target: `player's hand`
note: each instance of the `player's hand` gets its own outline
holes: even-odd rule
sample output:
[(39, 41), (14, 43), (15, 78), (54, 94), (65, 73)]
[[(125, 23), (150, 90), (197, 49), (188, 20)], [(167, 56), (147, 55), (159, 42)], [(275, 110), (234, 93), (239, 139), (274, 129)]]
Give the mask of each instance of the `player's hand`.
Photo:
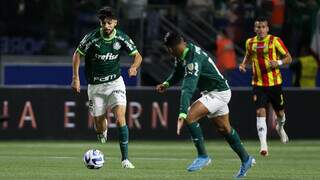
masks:
[(72, 88), (76, 93), (80, 93), (80, 80), (78, 79), (73, 79), (71, 85)]
[(246, 65), (242, 63), (239, 65), (239, 71), (243, 73), (247, 72), (246, 71)]
[(273, 69), (279, 67), (279, 65), (277, 61), (270, 61), (269, 60), (271, 69)]
[(164, 84), (160, 84), (156, 86), (156, 91), (160, 93), (166, 92), (165, 91), (167, 88), (168, 87)]
[(180, 117), (179, 119), (178, 117), (177, 124), (177, 135), (180, 135), (181, 130), (183, 126), (185, 119), (185, 118)]
[(137, 74), (137, 68), (133, 67), (130, 67), (128, 71), (129, 77), (136, 76)]

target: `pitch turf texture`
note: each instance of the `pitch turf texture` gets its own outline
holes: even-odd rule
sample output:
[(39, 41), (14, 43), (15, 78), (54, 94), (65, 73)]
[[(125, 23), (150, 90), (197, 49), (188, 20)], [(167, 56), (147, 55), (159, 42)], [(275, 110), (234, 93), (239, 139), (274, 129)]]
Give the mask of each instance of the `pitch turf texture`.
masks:
[[(86, 179), (103, 179), (110, 180), (114, 179), (161, 180), (167, 179), (178, 180), (202, 180), (209, 179), (213, 180), (224, 179), (233, 179), (233, 175), (238, 171), (240, 163), (236, 156), (224, 141), (207, 141), (206, 143), (209, 154), (213, 159), (213, 163), (204, 169), (198, 172), (188, 173), (186, 170), (187, 165), (190, 164), (195, 156), (195, 150), (191, 141), (170, 142), (164, 141), (157, 142), (145, 141), (131, 141), (129, 148), (130, 157), (137, 169), (121, 169), (120, 164), (120, 155), (118, 143), (112, 142), (102, 145), (94, 141), (38, 141), (34, 142), (6, 141), (0, 141), (0, 179), (39, 179), (48, 180), (52, 179), (56, 180), (61, 179)], [(291, 141), (288, 145), (283, 145), (276, 141), (270, 141), (270, 147), (269, 156), (265, 158), (258, 154), (258, 141), (243, 141), (249, 152), (256, 158), (257, 164), (249, 171), (248, 176), (244, 179), (260, 180), (258, 179), (271, 180), (303, 180), (320, 179), (320, 140), (308, 141)], [(82, 160), (82, 155), (89, 148), (96, 148), (101, 150), (105, 154), (106, 162), (103, 168), (98, 170), (90, 170), (84, 167)]]

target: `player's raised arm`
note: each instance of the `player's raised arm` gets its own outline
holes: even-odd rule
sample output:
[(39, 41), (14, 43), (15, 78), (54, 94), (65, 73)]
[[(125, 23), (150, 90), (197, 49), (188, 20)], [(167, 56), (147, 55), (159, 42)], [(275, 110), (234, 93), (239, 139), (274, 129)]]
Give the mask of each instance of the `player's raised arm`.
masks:
[(72, 81), (71, 86), (74, 91), (78, 93), (80, 93), (80, 81), (79, 74), (80, 58), (80, 54), (77, 49), (73, 54), (72, 63), (72, 70), (73, 72), (72, 77)]

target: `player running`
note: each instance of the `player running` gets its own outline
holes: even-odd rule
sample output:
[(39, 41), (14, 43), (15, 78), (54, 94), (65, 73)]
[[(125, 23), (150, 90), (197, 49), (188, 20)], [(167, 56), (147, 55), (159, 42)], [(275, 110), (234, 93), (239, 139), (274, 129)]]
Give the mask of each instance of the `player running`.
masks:
[[(187, 169), (190, 172), (199, 170), (211, 163), (211, 159), (208, 155), (205, 148), (203, 135), (200, 125), (197, 121), (205, 116), (207, 116), (215, 125), (219, 133), (222, 134), (231, 147), (241, 159), (241, 164), (239, 172), (234, 176), (237, 178), (242, 178), (255, 162), (255, 159), (247, 153), (242, 144), (236, 130), (231, 127), (228, 114), (229, 114), (228, 103), (231, 97), (231, 91), (227, 82), (216, 67), (212, 59), (200, 48), (191, 43), (186, 43), (182, 37), (176, 33), (168, 32), (164, 38), (164, 42), (170, 54), (175, 57), (175, 68), (173, 72), (165, 82), (156, 86), (156, 90), (162, 94), (166, 89), (175, 84), (180, 80), (183, 80), (181, 89), (180, 106), (180, 112), (177, 123), (177, 134), (179, 135), (182, 127), (185, 122), (190, 133), (193, 141), (198, 153), (198, 156)], [(202, 91), (202, 97), (200, 98), (191, 105), (189, 111), (190, 100), (197, 87)]]
[(270, 102), (277, 116), (276, 125), (276, 129), (280, 137), (282, 143), (287, 143), (289, 139), (284, 129), (285, 121), (286, 121), (284, 109), (285, 104), (284, 101), (282, 89), (282, 79), (279, 67), (283, 65), (290, 64), (292, 60), (291, 56), (287, 49), (279, 37), (268, 34), (269, 28), (267, 18), (260, 17), (255, 20), (254, 29), (256, 36), (249, 38), (246, 42), (246, 53), (242, 63), (238, 66), (241, 72), (246, 72), (246, 65), (252, 62), (252, 68), (253, 72), (252, 81), (254, 95), (253, 98), (256, 109), (257, 129), (260, 142), (260, 153), (263, 157), (268, 155), (267, 137), (266, 112), (266, 107)]
[(110, 107), (115, 116), (119, 134), (119, 141), (122, 158), (121, 164), (123, 168), (135, 168), (128, 159), (128, 146), (129, 134), (125, 119), (126, 105), (126, 92), (125, 85), (120, 73), (120, 51), (124, 50), (135, 59), (128, 72), (130, 77), (137, 75), (137, 70), (141, 64), (142, 58), (133, 41), (123, 32), (115, 28), (118, 21), (115, 13), (111, 7), (104, 7), (99, 10), (97, 15), (100, 21), (101, 27), (87, 34), (80, 43), (73, 56), (73, 68), (72, 87), (76, 92), (80, 92), (79, 70), (80, 56), (85, 57), (85, 72), (88, 84), (89, 109), (94, 119), (95, 130), (97, 134), (98, 139), (101, 143), (105, 143), (107, 139), (107, 131), (106, 108)]

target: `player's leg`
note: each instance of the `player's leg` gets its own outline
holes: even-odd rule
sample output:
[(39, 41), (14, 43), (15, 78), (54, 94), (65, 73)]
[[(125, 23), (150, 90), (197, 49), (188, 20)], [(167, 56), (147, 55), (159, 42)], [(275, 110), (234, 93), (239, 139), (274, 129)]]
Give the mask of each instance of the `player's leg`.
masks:
[(219, 116), (213, 117), (213, 121), (216, 127), (218, 132), (222, 135), (229, 144), (233, 151), (237, 153), (237, 154), (241, 160), (241, 164), (239, 172), (238, 172), (235, 177), (240, 178), (246, 176), (246, 172), (255, 164), (255, 159), (251, 156), (248, 154), (243, 145), (238, 134), (235, 129), (232, 128), (229, 121), (228, 108), (227, 106), (220, 108), (219, 111), (215, 114)]
[(275, 86), (273, 89), (271, 96), (271, 102), (274, 109), (277, 117), (276, 122), (276, 129), (282, 143), (288, 143), (289, 139), (284, 129), (284, 127), (286, 120), (284, 108), (284, 100), (281, 86)]
[(187, 170), (190, 172), (200, 170), (211, 163), (211, 158), (208, 157), (207, 153), (205, 148), (203, 135), (202, 132), (200, 125), (197, 121), (201, 118), (208, 114), (208, 109), (199, 101), (195, 101), (191, 106), (188, 113), (186, 120), (186, 125), (188, 129), (191, 136), (193, 142), (197, 150), (198, 157), (188, 166)]
[(89, 110), (94, 119), (94, 125), (98, 140), (102, 143), (105, 143), (107, 139), (107, 120), (105, 115), (106, 109), (106, 101), (105, 96), (99, 93), (98, 90), (100, 89), (101, 85), (89, 85), (88, 88), (89, 106)]
[(247, 161), (249, 157), (249, 156), (247, 152), (244, 148), (240, 140), (240, 138), (238, 134), (235, 129), (232, 128), (229, 122), (229, 115), (227, 114), (219, 116), (213, 118), (213, 121), (217, 130), (217, 132), (223, 136), (229, 144), (231, 148), (235, 151), (241, 160), (243, 162)]
[(107, 119), (105, 117), (107, 116), (104, 114), (100, 116), (96, 116), (92, 118), (94, 118), (94, 122), (95, 132), (96, 130), (98, 140), (102, 143), (106, 143), (107, 139)]
[(132, 164), (128, 159), (128, 149), (129, 133), (128, 128), (126, 124), (125, 114), (126, 112), (126, 92), (124, 83), (122, 77), (121, 77), (111, 83), (110, 87), (112, 90), (111, 94), (109, 95), (108, 102), (108, 106), (110, 106), (114, 115), (116, 119), (116, 123), (118, 127), (119, 142), (122, 159), (121, 166), (124, 168), (135, 168)]
[(112, 110), (114, 114), (116, 119), (116, 123), (118, 127), (119, 141), (120, 148), (122, 159), (121, 158), (122, 163), (121, 164), (123, 168), (134, 168), (134, 167), (130, 161), (128, 159), (128, 149), (129, 133), (125, 118), (126, 106), (122, 105), (116, 105)]
[(253, 92), (254, 90), (254, 94), (253, 99), (255, 104), (256, 110), (256, 118), (257, 122), (256, 123), (258, 135), (260, 142), (260, 153), (262, 156), (266, 156), (268, 155), (267, 136), (267, 132), (266, 113), (266, 106), (268, 102), (268, 98), (266, 93), (263, 87), (254, 87)]

